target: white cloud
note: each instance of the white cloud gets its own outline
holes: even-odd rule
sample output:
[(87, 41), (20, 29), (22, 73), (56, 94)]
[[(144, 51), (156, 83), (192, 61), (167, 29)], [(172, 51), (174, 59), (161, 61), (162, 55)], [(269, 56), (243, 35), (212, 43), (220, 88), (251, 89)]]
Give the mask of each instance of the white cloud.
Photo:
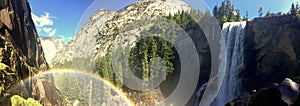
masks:
[(46, 27), (42, 29), (44, 30), (43, 31), (47, 33), (48, 33), (54, 29), (47, 27)]
[(54, 16), (50, 15), (50, 13), (46, 12), (45, 13), (39, 16), (32, 13), (31, 15), (32, 15), (33, 22), (34, 22), (37, 29), (37, 31), (39, 34), (40, 35), (44, 35), (42, 34), (46, 35), (45, 34), (51, 37), (55, 35), (56, 34), (56, 30), (54, 27), (53, 29), (54, 23), (53, 19), (58, 19)]
[(36, 26), (40, 27), (49, 26), (53, 25), (53, 19), (58, 19), (54, 16), (51, 16), (50, 13), (46, 12), (45, 11), (44, 15), (38, 16), (32, 13), (31, 16), (32, 14), (32, 18), (34, 22), (36, 25)]
[(55, 35), (56, 31), (56, 29), (53, 30), (48, 33), (48, 37), (49, 36), (51, 37)]
[(56, 19), (56, 17), (50, 16), (50, 14), (46, 12), (44, 16), (43, 14), (39, 19), (39, 26), (42, 27), (49, 25), (53, 25), (53, 19), (52, 21), (53, 18)]

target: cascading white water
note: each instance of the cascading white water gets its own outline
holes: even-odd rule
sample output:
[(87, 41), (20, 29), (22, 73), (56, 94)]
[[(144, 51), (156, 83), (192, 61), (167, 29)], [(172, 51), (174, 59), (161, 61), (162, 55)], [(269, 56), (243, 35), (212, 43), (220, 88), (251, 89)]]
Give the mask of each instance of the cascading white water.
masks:
[(225, 65), (220, 65), (219, 67), (219, 71), (224, 71), (224, 78), (222, 84), (221, 82), (222, 85), (216, 97), (211, 105), (216, 106), (223, 106), (227, 103), (235, 98), (241, 94), (241, 79), (239, 78), (239, 74), (244, 68), (244, 52), (245, 30), (246, 22), (228, 22), (230, 23), (225, 23), (223, 24), (222, 33), (222, 37), (224, 37), (220, 40), (226, 40), (222, 42), (223, 48), (221, 48), (224, 52), (219, 56), (221, 60), (225, 62)]

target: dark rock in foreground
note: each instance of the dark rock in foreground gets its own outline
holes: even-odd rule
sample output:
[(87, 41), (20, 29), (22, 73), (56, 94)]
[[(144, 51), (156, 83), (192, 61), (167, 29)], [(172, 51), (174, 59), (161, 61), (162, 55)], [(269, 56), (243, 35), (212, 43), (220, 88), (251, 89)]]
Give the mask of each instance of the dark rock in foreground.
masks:
[(299, 94), (299, 85), (291, 80), (287, 78), (285, 80), (281, 82), (278, 86), (274, 87), (267, 88), (256, 91), (253, 91), (250, 95), (246, 95), (239, 97), (225, 105), (228, 106), (290, 106), (288, 105), (294, 106), (298, 106), (300, 102)]

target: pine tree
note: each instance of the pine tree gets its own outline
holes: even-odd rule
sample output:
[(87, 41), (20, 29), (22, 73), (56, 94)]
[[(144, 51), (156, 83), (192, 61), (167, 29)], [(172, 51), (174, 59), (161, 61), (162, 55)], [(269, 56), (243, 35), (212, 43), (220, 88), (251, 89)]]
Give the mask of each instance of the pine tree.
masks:
[(296, 6), (297, 7), (295, 7), (298, 12), (299, 12), (299, 5), (297, 1)]
[(220, 17), (222, 17), (226, 15), (225, 10), (225, 2), (223, 1), (219, 10), (220, 11), (219, 14), (220, 12)]
[[(221, 25), (226, 22), (230, 22), (241, 21), (241, 15), (239, 10), (235, 10), (234, 6), (231, 4), (231, 0), (225, 0), (225, 2), (224, 0), (219, 8), (216, 4), (213, 11), (213, 13), (214, 15), (220, 24)], [(245, 20), (246, 20), (245, 16), (244, 19)]]
[(222, 19), (221, 23), (224, 23), (228, 21), (226, 20), (228, 20), (226, 16), (223, 16)]
[(259, 7), (258, 13), (260, 18), (261, 17), (263, 16), (263, 7)]
[(293, 2), (292, 5), (291, 10), (291, 14), (296, 15), (298, 12), (299, 14), (297, 7), (298, 9), (297, 5), (296, 8)]
[(213, 13), (216, 19), (219, 20), (220, 18), (220, 14), (217, 6), (216, 4), (213, 10)]
[(241, 17), (240, 10), (238, 8), (236, 11), (237, 16), (236, 14), (236, 21), (241, 21)]
[(270, 11), (268, 11), (265, 16), (265, 18), (270, 18), (271, 16)]
[(233, 13), (232, 13), (234, 9), (232, 5), (231, 6), (231, 1), (230, 0), (226, 0), (226, 10), (225, 8), (226, 12), (226, 16), (228, 17), (232, 17)]
[(230, 0), (226, 0), (226, 10), (225, 8), (226, 12), (226, 15), (228, 19), (229, 22), (235, 22), (236, 20), (235, 14), (234, 13), (235, 11), (233, 10), (235, 10), (233, 5), (232, 5)]
[(248, 11), (246, 11), (246, 14), (243, 20), (244, 21), (248, 21), (249, 17), (248, 16)]
[(292, 3), (291, 10), (290, 9), (291, 13), (292, 14), (296, 14), (296, 9), (294, 5), (294, 3)]

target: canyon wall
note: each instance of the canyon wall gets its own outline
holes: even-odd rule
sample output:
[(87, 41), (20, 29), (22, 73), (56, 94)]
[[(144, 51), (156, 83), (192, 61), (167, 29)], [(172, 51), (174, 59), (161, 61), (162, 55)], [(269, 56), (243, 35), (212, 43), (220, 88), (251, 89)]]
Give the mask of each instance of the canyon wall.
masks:
[[(38, 78), (34, 80), (30, 80), (29, 83), (23, 83), (26, 78), (33, 76), (41, 71), (48, 70), (49, 68), (48, 64), (45, 59), (43, 50), (31, 16), (31, 10), (29, 4), (26, 0), (0, 0), (0, 64), (0, 89), (0, 105), (10, 105), (10, 97), (14, 95), (19, 95), (25, 98), (33, 98), (37, 100), (41, 103), (45, 105), (58, 105), (63, 103), (63, 99), (58, 90), (54, 87), (52, 76), (48, 76), (44, 78)], [(21, 86), (20, 89), (16, 89), (15, 86)]]

